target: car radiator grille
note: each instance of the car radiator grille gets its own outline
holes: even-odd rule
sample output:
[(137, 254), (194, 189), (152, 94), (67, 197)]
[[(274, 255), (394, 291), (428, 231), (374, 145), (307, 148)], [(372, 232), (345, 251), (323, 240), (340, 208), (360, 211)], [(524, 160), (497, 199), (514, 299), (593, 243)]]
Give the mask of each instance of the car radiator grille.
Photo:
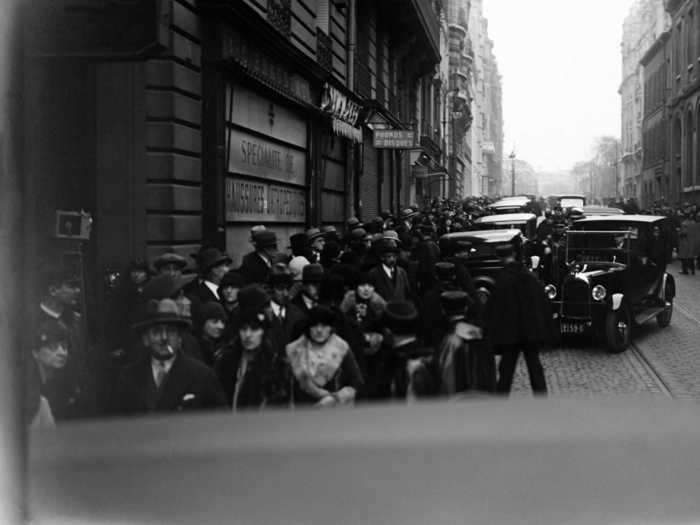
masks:
[(563, 302), (562, 309), (562, 316), (566, 317), (581, 318), (586, 318), (590, 316), (590, 291), (589, 286), (586, 282), (575, 279), (572, 279), (564, 284), (562, 292), (562, 298)]

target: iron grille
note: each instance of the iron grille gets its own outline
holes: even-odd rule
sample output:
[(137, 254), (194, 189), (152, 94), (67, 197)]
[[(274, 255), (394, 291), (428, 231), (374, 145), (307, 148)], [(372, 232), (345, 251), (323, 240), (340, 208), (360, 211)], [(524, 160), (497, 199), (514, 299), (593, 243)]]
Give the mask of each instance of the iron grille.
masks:
[(564, 283), (562, 290), (562, 316), (570, 318), (586, 318), (590, 317), (590, 289), (587, 282), (577, 279), (570, 279)]

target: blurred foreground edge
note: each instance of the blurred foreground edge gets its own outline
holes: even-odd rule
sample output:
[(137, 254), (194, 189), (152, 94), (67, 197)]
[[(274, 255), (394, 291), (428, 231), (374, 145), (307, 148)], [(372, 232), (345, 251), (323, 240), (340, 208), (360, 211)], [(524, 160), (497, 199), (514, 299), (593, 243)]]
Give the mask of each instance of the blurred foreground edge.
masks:
[(37, 523), (243, 523), (247, 524), (468, 523), (700, 523), (700, 411), (698, 405), (659, 400), (553, 401), (489, 401), (364, 407), (350, 410), (214, 415), (118, 420), (77, 424), (31, 436), (29, 509)]

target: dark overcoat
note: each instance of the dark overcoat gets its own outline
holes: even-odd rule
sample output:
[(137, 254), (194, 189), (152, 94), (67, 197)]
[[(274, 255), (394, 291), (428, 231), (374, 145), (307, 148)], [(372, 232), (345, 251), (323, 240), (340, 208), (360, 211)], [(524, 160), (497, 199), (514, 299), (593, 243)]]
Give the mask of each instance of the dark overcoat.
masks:
[(256, 251), (244, 255), (241, 265), (238, 271), (244, 278), (248, 284), (253, 283), (266, 284), (269, 278), (270, 268)]
[(387, 302), (398, 300), (411, 300), (411, 287), (405, 270), (397, 265), (395, 269), (393, 280), (389, 278), (381, 265), (372, 268), (369, 273), (376, 292)]
[(544, 292), (544, 288), (540, 281), (521, 263), (516, 261), (508, 264), (497, 274), (493, 292), (486, 306), (485, 320), (486, 324), (486, 335), (494, 346), (521, 344), (541, 344), (550, 341), (551, 311)]
[(185, 410), (211, 410), (226, 407), (226, 399), (213, 370), (201, 362), (180, 353), (176, 358), (160, 389), (157, 388), (154, 382), (150, 355), (124, 369), (113, 392), (112, 409), (114, 413), (124, 415), (145, 414), (155, 412), (171, 412)]

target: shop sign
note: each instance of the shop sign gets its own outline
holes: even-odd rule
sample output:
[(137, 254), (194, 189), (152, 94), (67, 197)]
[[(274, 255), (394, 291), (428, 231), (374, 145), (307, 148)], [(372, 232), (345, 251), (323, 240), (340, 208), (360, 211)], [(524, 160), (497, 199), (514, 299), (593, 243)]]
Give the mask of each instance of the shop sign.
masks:
[(258, 221), (265, 222), (269, 221), (285, 223), (304, 223), (306, 216), (306, 190), (293, 188), (263, 182), (251, 181), (233, 177), (227, 177), (225, 187), (226, 221)]
[(494, 154), (496, 151), (494, 143), (490, 141), (485, 141), (487, 142), (483, 142), (481, 148), (483, 153), (492, 154)]
[(306, 152), (289, 146), (235, 129), (231, 129), (228, 144), (228, 171), (232, 173), (254, 176), (290, 184), (306, 185)]
[(321, 110), (329, 113), (332, 119), (333, 130), (337, 135), (344, 136), (356, 142), (362, 142), (362, 130), (357, 127), (359, 121), (361, 109), (360, 105), (352, 101), (345, 95), (328, 83), (324, 87), (321, 104)]
[(378, 129), (374, 129), (374, 147), (380, 149), (412, 149), (417, 147), (415, 130)]
[(288, 68), (284, 63), (264, 52), (238, 32), (230, 29), (224, 33), (223, 42), (222, 59), (234, 61), (246, 70), (248, 74), (285, 95), (313, 106), (310, 85), (308, 81)]

